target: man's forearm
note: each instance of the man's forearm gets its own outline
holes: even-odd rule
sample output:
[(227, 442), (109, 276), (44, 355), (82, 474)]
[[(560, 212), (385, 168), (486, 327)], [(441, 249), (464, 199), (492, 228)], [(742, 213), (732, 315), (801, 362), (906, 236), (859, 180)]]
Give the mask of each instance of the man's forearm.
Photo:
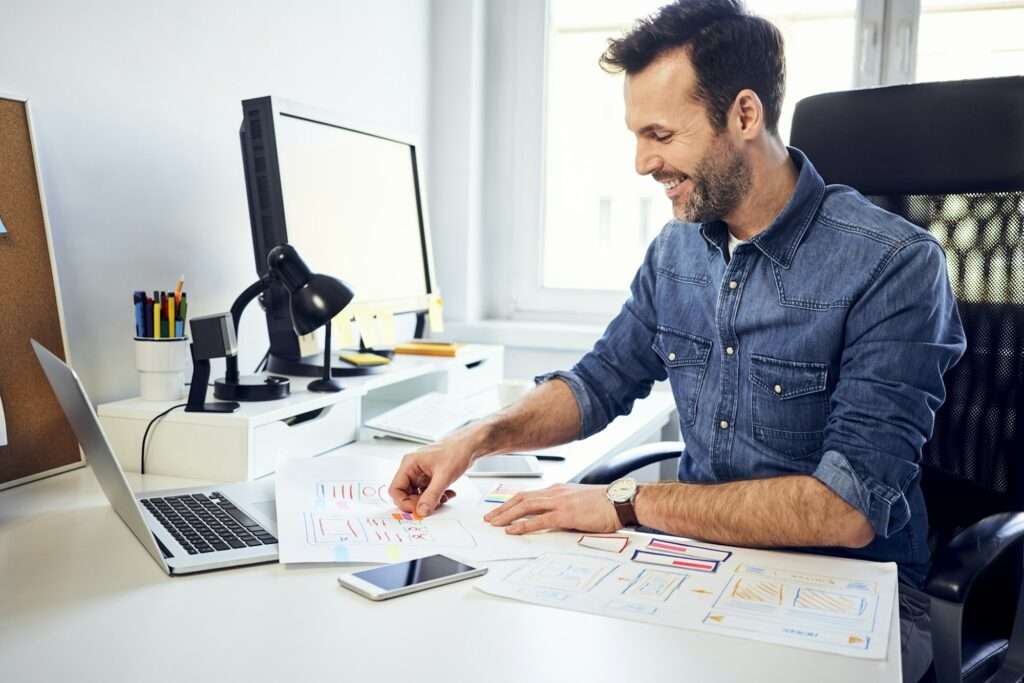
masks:
[(806, 475), (798, 475), (716, 484), (659, 483), (641, 486), (635, 501), (636, 516), (641, 525), (678, 535), (733, 545), (770, 547), (831, 546), (861, 547), (870, 543), (874, 535), (865, 517), (818, 480)]
[(577, 438), (580, 426), (580, 414), (578, 405), (572, 391), (564, 381), (556, 379), (540, 385), (514, 404), (468, 427), (456, 435), (457, 438), (468, 438), (472, 440), (474, 458), (492, 454), (549, 447), (569, 442)]

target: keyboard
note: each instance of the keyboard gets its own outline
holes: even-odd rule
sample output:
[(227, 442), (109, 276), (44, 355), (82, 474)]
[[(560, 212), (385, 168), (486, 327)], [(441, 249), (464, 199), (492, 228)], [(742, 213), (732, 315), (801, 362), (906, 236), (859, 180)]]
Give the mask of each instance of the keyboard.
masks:
[(217, 491), (208, 495), (200, 493), (162, 497), (144, 498), (139, 501), (190, 555), (276, 544), (277, 539)]
[(397, 437), (423, 443), (433, 443), (473, 420), (482, 417), (492, 411), (497, 406), (488, 406), (477, 400), (470, 400), (436, 392), (431, 392), (388, 411), (366, 422), (365, 426)]

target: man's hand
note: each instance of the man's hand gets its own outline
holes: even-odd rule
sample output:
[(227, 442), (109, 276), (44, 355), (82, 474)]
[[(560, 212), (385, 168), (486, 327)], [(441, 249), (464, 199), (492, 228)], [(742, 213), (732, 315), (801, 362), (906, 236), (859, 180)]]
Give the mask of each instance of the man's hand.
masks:
[(455, 496), (455, 492), (448, 487), (466, 471), (472, 462), (472, 450), (465, 439), (456, 437), (420, 449), (404, 456), (389, 488), (389, 494), (397, 506), (403, 511), (426, 516), (432, 513), (437, 507)]
[[(613, 505), (606, 496), (606, 486), (588, 486), (576, 484), (558, 484), (541, 490), (517, 493), (505, 503), (485, 515), (484, 520), (496, 526), (505, 526), (508, 534), (522, 534), (545, 529), (562, 528), (582, 531), (607, 533), (619, 530), (621, 525)], [(529, 520), (522, 518), (533, 515)]]

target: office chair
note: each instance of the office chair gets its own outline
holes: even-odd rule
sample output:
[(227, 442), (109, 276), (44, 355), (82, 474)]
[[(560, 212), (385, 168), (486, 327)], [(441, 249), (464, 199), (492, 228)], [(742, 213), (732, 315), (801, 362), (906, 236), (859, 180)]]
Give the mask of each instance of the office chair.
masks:
[[(968, 342), (965, 357), (944, 377), (948, 396), (936, 417), (934, 433), (922, 452), (922, 485), (930, 520), (929, 542), (934, 556), (925, 589), (931, 598), (934, 662), (924, 681), (1024, 681), (1024, 592), (1020, 591), (1024, 529), (1024, 427), (1018, 423), (1024, 419), (1024, 76), (951, 82), (914, 84), (825, 94), (803, 99), (796, 107), (790, 143), (805, 152), (827, 182), (851, 185), (881, 206), (930, 231), (942, 243)], [(664, 442), (631, 449), (595, 466), (580, 479), (585, 483), (608, 483), (644, 465), (680, 455), (680, 442)]]

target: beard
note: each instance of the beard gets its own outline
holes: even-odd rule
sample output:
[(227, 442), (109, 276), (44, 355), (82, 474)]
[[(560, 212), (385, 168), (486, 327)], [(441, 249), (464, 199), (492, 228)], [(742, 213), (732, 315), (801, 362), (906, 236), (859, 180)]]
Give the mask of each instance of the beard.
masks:
[(674, 204), (673, 211), (678, 220), (691, 223), (704, 223), (723, 219), (738, 207), (751, 187), (751, 172), (748, 162), (739, 151), (732, 145), (724, 134), (717, 134), (690, 178), (694, 186), (682, 205)]

